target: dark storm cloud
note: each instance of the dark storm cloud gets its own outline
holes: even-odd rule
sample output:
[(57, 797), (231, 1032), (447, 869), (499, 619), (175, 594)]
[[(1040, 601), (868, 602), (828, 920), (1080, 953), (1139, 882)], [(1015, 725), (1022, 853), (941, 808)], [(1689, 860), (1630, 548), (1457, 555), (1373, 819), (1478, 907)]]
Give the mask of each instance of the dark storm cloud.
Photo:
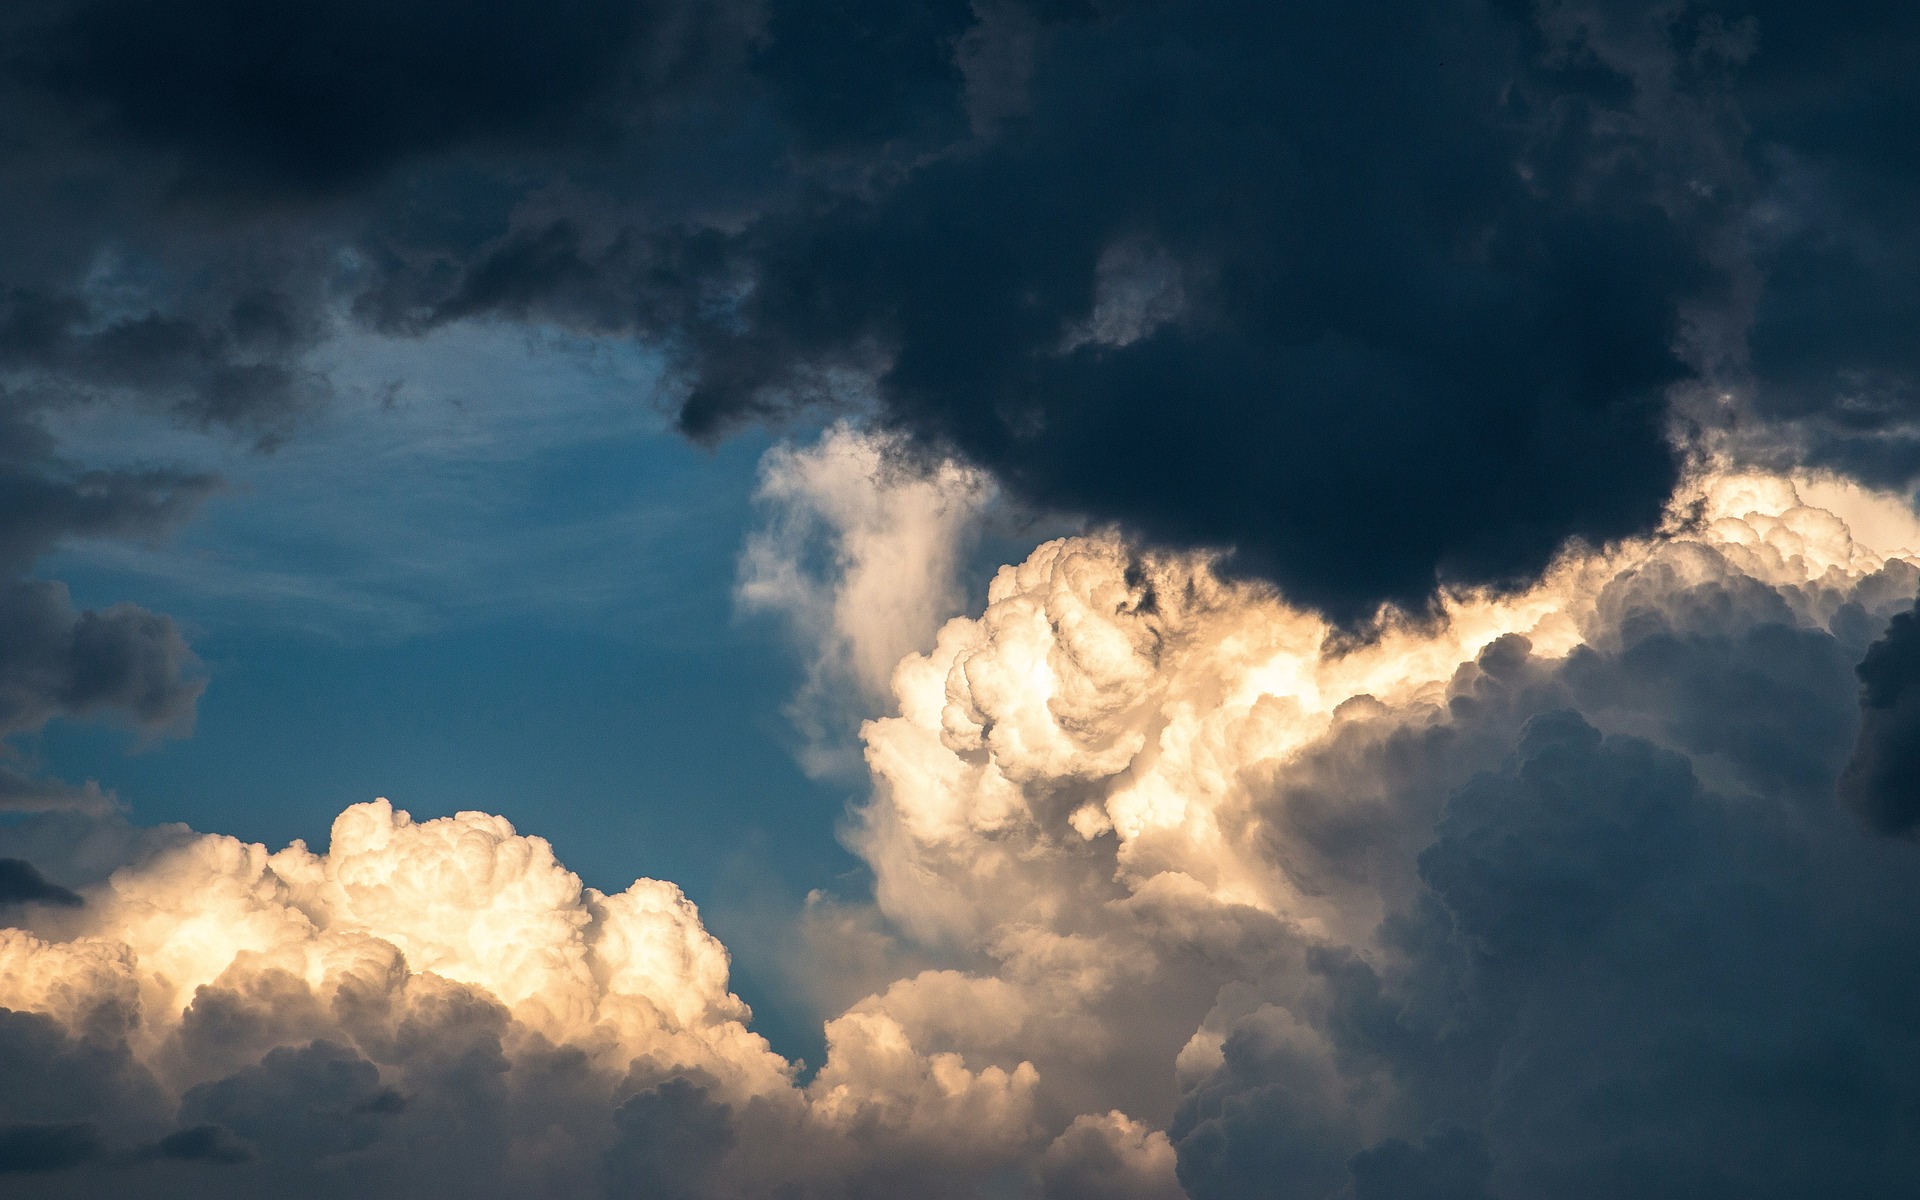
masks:
[(1724, 4), (1168, 5), (1127, 0), (695, 5), (601, 1), (576, 6), (296, 5), (79, 0), (15, 12), (5, 85), (23, 119), (0, 155), (0, 183), (44, 243), (16, 256), (0, 361), (44, 393), (110, 394), (271, 439), (327, 394), (305, 359), (339, 312), (393, 333), (492, 315), (638, 338), (670, 355), (682, 427), (702, 438), (809, 403), (877, 404), (879, 419), (989, 467), (1024, 500), (1119, 521), (1152, 540), (1238, 547), (1240, 564), (1343, 616), (1387, 598), (1418, 602), (1438, 578), (1503, 580), (1530, 572), (1568, 535), (1608, 538), (1654, 521), (1676, 470), (1664, 433), (1669, 385), (1698, 378), (1791, 427), (1814, 455), (1887, 480), (1911, 474), (1914, 219), (1906, 203), (1917, 21), (1902, 8)]
[(79, 1165), (96, 1157), (100, 1153), (97, 1131), (88, 1123), (26, 1123), (0, 1127), (0, 1174), (60, 1170)]
[(139, 0), (75, 0), (28, 19), (16, 50), (16, 71), (38, 88), (74, 106), (80, 130), (105, 142), (178, 153), (188, 186), (278, 196), (333, 192), (377, 177), (401, 160), (474, 141), (533, 143), (576, 131), (600, 103), (614, 105), (603, 118), (614, 125), (643, 118), (649, 95), (702, 68), (704, 58), (731, 50), (750, 7), (600, 0), (554, 8), (521, 0), (477, 6), (447, 2), (254, 5), (225, 0), (176, 5)]
[(819, 367), (873, 365), (887, 417), (990, 466), (1028, 500), (1118, 519), (1152, 539), (1231, 546), (1298, 596), (1346, 615), (1383, 597), (1419, 600), (1440, 570), (1461, 578), (1504, 578), (1536, 567), (1566, 533), (1608, 537), (1650, 522), (1672, 482), (1674, 463), (1661, 437), (1661, 389), (1682, 371), (1670, 348), (1677, 299), (1698, 287), (1700, 266), (1676, 220), (1644, 196), (1574, 178), (1559, 142), (1593, 130), (1545, 131), (1515, 86), (1527, 69), (1522, 27), (1476, 11), (1124, 5), (1041, 34), (1024, 108), (989, 138), (921, 165), (877, 199), (830, 197), (754, 229), (755, 290), (700, 347), (701, 372), (682, 419), (697, 434), (772, 403)]
[(250, 1160), (252, 1151), (218, 1126), (198, 1126), (173, 1132), (152, 1143), (129, 1150), (111, 1151), (102, 1143), (99, 1131), (91, 1122), (29, 1123), (0, 1127), (0, 1174), (62, 1171), (89, 1165), (128, 1167), (160, 1162), (202, 1163), (228, 1166)]
[(232, 1165), (249, 1161), (254, 1156), (251, 1148), (240, 1142), (228, 1131), (217, 1125), (199, 1125), (173, 1132), (148, 1145), (139, 1147), (124, 1156), (124, 1160), (130, 1164), (149, 1162), (181, 1162)]
[(46, 879), (31, 862), (15, 858), (0, 858), (0, 906), (25, 903), (38, 903), (74, 907), (82, 906), (83, 900), (79, 895)]
[(1913, 611), (1895, 615), (1885, 635), (1868, 649), (1858, 668), (1860, 729), (1839, 784), (1840, 797), (1876, 830), (1886, 833), (1912, 835), (1920, 824), (1920, 619)]
[(0, 1174), (52, 1175), (80, 1171), (113, 1170), (113, 1175), (90, 1174), (100, 1187), (116, 1190), (147, 1179), (158, 1164), (196, 1164), (223, 1168), (247, 1161), (253, 1153), (225, 1129), (208, 1123), (166, 1130), (164, 1108), (151, 1076), (134, 1064), (123, 1041), (128, 1013), (101, 1013), (83, 1036), (76, 1036), (43, 1015), (0, 1009), (0, 1077), (6, 1078), (8, 1097), (0, 1105)]
[[(1763, 340), (1755, 369), (1743, 343), (1749, 315), (1806, 301), (1784, 256), (1806, 240), (1753, 232), (1779, 212), (1781, 155), (1819, 155), (1848, 136), (1842, 115), (1809, 108), (1798, 123), (1746, 122), (1747, 66), (1768, 59), (1767, 13), (1481, 9), (1100, 5), (1032, 9), (1011, 5), (842, 7), (846, 20), (800, 22), (776, 5), (757, 67), (814, 171), (799, 200), (769, 207), (726, 246), (738, 301), (670, 306), (681, 319), (659, 328), (655, 249), (629, 262), (640, 323), (682, 350), (690, 387), (682, 424), (702, 437), (868, 378), (885, 419), (990, 466), (1025, 499), (1117, 519), (1153, 539), (1238, 546), (1242, 561), (1340, 614), (1385, 597), (1416, 601), (1439, 576), (1497, 580), (1530, 571), (1569, 533), (1599, 538), (1646, 526), (1657, 512), (1675, 468), (1662, 434), (1664, 387), (1695, 372), (1757, 389), (1765, 412), (1783, 412), (1790, 374)], [(567, 227), (553, 223), (506, 242), (484, 265), (486, 290), (528, 304), (504, 279), (570, 296), (614, 261), (563, 251)], [(1788, 52), (1751, 84), (1759, 101), (1827, 79), (1832, 63)], [(1814, 329), (1797, 357), (1839, 378), (1854, 350)], [(1891, 329), (1851, 324), (1846, 336), (1897, 354)], [(1879, 30), (1833, 17), (1822, 34), (1841, 43)], [(1845, 214), (1861, 202), (1847, 183), (1826, 203)]]
[(1883, 480), (1905, 483), (1914, 474), (1920, 402), (1920, 296), (1911, 283), (1920, 267), (1920, 230), (1911, 201), (1920, 173), (1909, 148), (1920, 135), (1920, 81), (1910, 67), (1920, 43), (1920, 14), (1910, 4), (1884, 3), (1847, 4), (1843, 13), (1770, 0), (1752, 7), (1721, 5), (1728, 19), (1750, 19), (1755, 52), (1741, 72), (1739, 96), (1762, 194), (1750, 224), (1768, 278), (1754, 314), (1752, 356), (1763, 410), (1806, 419), (1815, 426), (1817, 456)]
[(272, 1162), (298, 1168), (329, 1156), (364, 1150), (381, 1137), (388, 1114), (377, 1102), (385, 1093), (376, 1066), (348, 1048), (321, 1039), (302, 1047), (282, 1047), (270, 1051), (257, 1063), (216, 1082), (190, 1090), (180, 1102), (183, 1119), (196, 1122), (218, 1121), (257, 1145)]
[[(0, 239), (0, 377), (10, 418), (81, 403), (123, 404), (168, 413), (187, 426), (230, 431), (271, 448), (329, 399), (330, 382), (307, 363), (358, 293), (376, 294), (394, 272), (435, 279), (464, 270), (525, 194), (647, 135), (665, 105), (746, 52), (753, 8), (602, 0), (557, 10), (528, 4), (258, 5), (212, 2), (174, 5), (134, 0), (53, 0), (0, 13), (0, 98), (11, 118), (0, 148), (0, 197), (13, 217)], [(395, 177), (430, 159), (446, 168), (437, 175)]]
[(1478, 1136), (1457, 1131), (1427, 1138), (1417, 1147), (1401, 1139), (1391, 1139), (1357, 1156), (1348, 1164), (1353, 1177), (1355, 1200), (1489, 1200), (1485, 1185), (1492, 1166), (1483, 1143)]

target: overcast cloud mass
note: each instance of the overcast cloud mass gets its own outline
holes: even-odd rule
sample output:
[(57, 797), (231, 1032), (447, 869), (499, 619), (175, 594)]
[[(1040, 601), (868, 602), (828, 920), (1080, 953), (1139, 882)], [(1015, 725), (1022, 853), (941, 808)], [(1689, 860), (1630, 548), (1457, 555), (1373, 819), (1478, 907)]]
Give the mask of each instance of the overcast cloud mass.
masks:
[[(0, 21), (0, 866), (0, 1179), (9, 1195), (1466, 1200), (1910, 1196), (1920, 1164), (1920, 314), (1919, 9), (1893, 4), (1511, 2), (1371, 5), (1069, 0), (492, 3), (34, 0)], [(157, 422), (267, 459), (339, 416), (341, 346), (450, 333), (620, 346), (631, 404), (709, 446), (747, 429), (819, 430), (767, 452), (733, 583), (740, 616), (778, 622), (801, 666), (788, 714), (806, 772), (850, 787), (837, 832), (864, 870), (775, 915), (789, 990), (825, 1020), (819, 1062), (774, 1049), (738, 995), (728, 952), (674, 882), (588, 887), (534, 830), (477, 810), (428, 820), (371, 797), (339, 813), (326, 844), (273, 846), (132, 818), (139, 801), (42, 769), (34, 741), (51, 722), (108, 721), (150, 741), (189, 735), (210, 675), (180, 621), (129, 601), (88, 608), (40, 568), (75, 542), (162, 542), (228, 486), (217, 471), (125, 447), (109, 462), (62, 431)], [(596, 392), (576, 418), (632, 435)], [(977, 557), (1029, 531), (987, 584)]]

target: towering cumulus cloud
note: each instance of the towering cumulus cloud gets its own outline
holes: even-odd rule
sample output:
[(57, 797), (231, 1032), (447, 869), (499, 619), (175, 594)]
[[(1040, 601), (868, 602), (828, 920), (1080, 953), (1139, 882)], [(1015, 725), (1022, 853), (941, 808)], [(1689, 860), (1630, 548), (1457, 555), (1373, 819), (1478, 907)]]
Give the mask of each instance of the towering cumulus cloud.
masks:
[(833, 963), (836, 939), (893, 930), (875, 987), (826, 1024), (827, 1058), (810, 1076), (770, 1050), (727, 985), (727, 955), (672, 884), (643, 880), (616, 896), (583, 887), (542, 842), (480, 812), (420, 823), (379, 800), (343, 812), (325, 853), (50, 816), (7, 831), (2, 849), (20, 858), (0, 946), (0, 1064), (0, 1166), (14, 1195), (902, 1196), (1435, 1198), (1900, 1196), (1919, 1169), (1920, 868), (1895, 801), (1865, 802), (1901, 709), (1920, 524), (1903, 502), (1831, 476), (1719, 471), (1691, 478), (1658, 535), (1563, 554), (1524, 591), (1448, 593), (1436, 612), (1358, 641), (1263, 585), (1222, 580), (1205, 556), (1140, 550), (1114, 534), (1053, 540), (998, 574), (980, 614), (951, 621), (891, 673), (892, 711), (862, 731), (874, 786), (849, 835), (876, 878), (870, 913), (815, 909), (807, 943)]

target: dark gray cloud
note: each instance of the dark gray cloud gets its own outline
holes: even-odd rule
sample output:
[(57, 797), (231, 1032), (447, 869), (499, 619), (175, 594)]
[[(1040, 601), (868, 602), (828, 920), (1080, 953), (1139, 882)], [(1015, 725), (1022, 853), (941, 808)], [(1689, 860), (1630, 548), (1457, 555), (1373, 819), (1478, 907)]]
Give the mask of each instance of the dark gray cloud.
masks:
[(149, 1145), (138, 1147), (124, 1157), (131, 1163), (156, 1162), (179, 1162), (230, 1165), (246, 1162), (253, 1157), (252, 1149), (238, 1140), (228, 1131), (217, 1125), (199, 1125), (169, 1133)]
[[(77, 1037), (45, 1016), (0, 1009), (0, 1065), (12, 1094), (0, 1108), (0, 1175), (32, 1175), (55, 1195), (84, 1194), (86, 1189), (167, 1188), (175, 1181), (194, 1187), (194, 1180), (152, 1174), (170, 1164), (227, 1167), (249, 1160), (253, 1152), (222, 1127), (204, 1124), (166, 1130), (167, 1109), (151, 1076), (133, 1062), (123, 1042), (126, 1013), (102, 1014), (92, 1029)], [(32, 1191), (27, 1180), (16, 1180), (12, 1187)]]
[(454, 16), (438, 3), (253, 9), (222, 1), (52, 0), (15, 11), (4, 83), (23, 121), (0, 157), (0, 183), (43, 245), (14, 259), (0, 365), (40, 395), (109, 395), (273, 439), (327, 393), (305, 357), (341, 312), (388, 332), (492, 315), (638, 338), (671, 356), (681, 425), (700, 438), (812, 403), (876, 405), (880, 420), (988, 466), (1024, 500), (1122, 522), (1149, 539), (1237, 547), (1242, 565), (1343, 616), (1388, 597), (1417, 603), (1438, 578), (1509, 579), (1531, 572), (1568, 535), (1600, 539), (1644, 528), (1657, 517), (1677, 466), (1665, 436), (1669, 385), (1705, 379), (1819, 458), (1887, 480), (1912, 474), (1912, 217), (1902, 187), (1915, 116), (1909, 62), (1920, 28), (1899, 6), (1496, 4), (1349, 6), (1058, 0), (839, 4), (589, 3), (558, 13), (511, 4)]
[(166, 1104), (151, 1075), (134, 1060), (124, 1041), (129, 1014), (121, 1011), (96, 1012), (88, 1028), (77, 1035), (45, 1015), (0, 1009), (0, 1074), (9, 1084), (0, 1100), (0, 1126), (18, 1140), (11, 1143), (19, 1161), (40, 1164), (31, 1169), (52, 1170), (92, 1162), (111, 1142), (106, 1129), (126, 1135), (134, 1142), (166, 1131)]
[(1492, 1165), (1482, 1140), (1476, 1135), (1455, 1131), (1427, 1137), (1419, 1147), (1394, 1137), (1358, 1155), (1350, 1162), (1355, 1200), (1490, 1200), (1485, 1186)]
[[(187, 729), (204, 682), (199, 662), (172, 619), (128, 603), (88, 610), (76, 606), (63, 582), (28, 577), (37, 559), (60, 545), (77, 539), (161, 537), (193, 513), (218, 482), (208, 475), (159, 467), (83, 468), (64, 459), (41, 421), (49, 399), (20, 390), (18, 379), (0, 382), (0, 739), (39, 729), (54, 717), (110, 717), (151, 733)], [(97, 808), (109, 803), (97, 787), (40, 778), (0, 761), (0, 809)], [(17, 296), (11, 309), (0, 303), (0, 348), (21, 342), (23, 318)]]
[(162, 1162), (197, 1163), (231, 1165), (248, 1161), (253, 1151), (216, 1125), (197, 1126), (170, 1133), (149, 1144), (126, 1150), (112, 1151), (102, 1142), (100, 1132), (91, 1122), (26, 1123), (0, 1127), (0, 1174), (67, 1171), (86, 1166), (133, 1167)]
[(716, 1164), (735, 1143), (732, 1114), (725, 1104), (710, 1098), (699, 1084), (686, 1079), (669, 1079), (639, 1092), (621, 1104), (614, 1114), (616, 1140), (603, 1159), (608, 1197), (645, 1197), (649, 1200), (696, 1200), (709, 1193), (706, 1181)]
[[(1581, 12), (1578, 6), (1372, 10), (1113, 4), (983, 8), (879, 5), (804, 25), (775, 5), (759, 69), (816, 170), (794, 200), (768, 206), (736, 235), (696, 242), (717, 261), (688, 277), (687, 240), (582, 239), (578, 223), (545, 219), (507, 237), (470, 272), (452, 312), (496, 294), (507, 310), (563, 312), (620, 272), (640, 298), (625, 318), (682, 350), (690, 389), (681, 420), (697, 436), (823, 398), (864, 376), (886, 420), (990, 466), (1025, 499), (1121, 520), (1152, 539), (1237, 546), (1243, 562), (1338, 613), (1423, 596), (1436, 577), (1505, 578), (1526, 573), (1569, 533), (1598, 539), (1647, 525), (1663, 500), (1675, 466), (1662, 434), (1664, 386), (1702, 371), (1784, 413), (1787, 370), (1745, 346), (1750, 308), (1796, 286), (1777, 243), (1742, 232), (1780, 203), (1779, 155), (1823, 153), (1848, 136), (1838, 116), (1748, 124), (1743, 105), (1830, 78), (1822, 61), (1786, 51), (1750, 81), (1747, 66), (1767, 60), (1772, 15), (1664, 8), (1657, 16)], [(1837, 378), (1852, 350), (1810, 329), (1799, 357)], [(1830, 38), (1905, 34), (1833, 17)], [(1842, 185), (1827, 204), (1849, 212), (1860, 199)]]
[(737, 56), (752, 17), (752, 6), (594, 0), (559, 11), (519, 1), (475, 10), (447, 3), (252, 6), (218, 0), (177, 7), (130, 0), (73, 0), (21, 15), (13, 67), (22, 81), (74, 108), (78, 133), (108, 145), (148, 148), (177, 155), (183, 185), (197, 190), (238, 191), (274, 198), (334, 192), (375, 178), (406, 159), (476, 142), (513, 142), (528, 148), (582, 130), (598, 116), (608, 127), (646, 119), (646, 104), (714, 59)]
[(1886, 481), (1907, 482), (1914, 472), (1915, 419), (1920, 416), (1920, 355), (1913, 332), (1920, 327), (1920, 302), (1910, 282), (1920, 263), (1920, 229), (1906, 200), (1919, 180), (1912, 156), (1898, 150), (1920, 133), (1920, 85), (1906, 65), (1920, 36), (1920, 14), (1900, 3), (1851, 4), (1838, 20), (1794, 4), (1770, 2), (1754, 6), (1718, 5), (1725, 21), (1749, 20), (1754, 52), (1741, 71), (1739, 98), (1763, 195), (1749, 222), (1768, 280), (1755, 305), (1751, 359), (1763, 410), (1809, 421), (1817, 457)]
[(1839, 783), (1839, 796), (1875, 830), (1892, 834), (1912, 834), (1920, 824), (1920, 616), (1908, 611), (1894, 616), (1883, 638), (1873, 643), (1859, 666), (1859, 732)]
[(885, 415), (908, 429), (986, 463), (1028, 500), (1118, 519), (1152, 539), (1230, 546), (1297, 596), (1345, 615), (1386, 596), (1417, 602), (1436, 577), (1505, 578), (1530, 570), (1569, 532), (1604, 538), (1649, 522), (1671, 485), (1675, 464), (1661, 436), (1661, 389), (1683, 373), (1669, 347), (1679, 298), (1703, 285), (1702, 266), (1677, 220), (1644, 197), (1579, 182), (1513, 87), (1530, 73), (1524, 27), (1468, 6), (1435, 19), (1423, 7), (1361, 14), (1331, 6), (1111, 5), (1041, 33), (1023, 108), (991, 136), (927, 160), (876, 199), (825, 196), (750, 231), (755, 286), (726, 324), (704, 337), (683, 421), (696, 434), (810, 391), (813, 371), (871, 367)]
[(392, 1112), (377, 1067), (354, 1051), (330, 1041), (316, 1040), (304, 1046), (274, 1048), (257, 1062), (225, 1078), (191, 1089), (180, 1101), (183, 1121), (226, 1126), (261, 1149), (262, 1153), (283, 1169), (309, 1168), (318, 1160), (364, 1150), (379, 1139)]
[(78, 611), (70, 602), (65, 587), (57, 582), (30, 580), (15, 583), (0, 595), (0, 725), (5, 732), (36, 728), (54, 714), (89, 715), (106, 709), (122, 713), (141, 726), (158, 729), (187, 719), (202, 685), (196, 675), (197, 661), (170, 619), (126, 603), (98, 611)]
[(47, 880), (31, 862), (15, 858), (0, 858), (0, 906), (25, 903), (36, 903), (75, 907), (83, 904), (82, 898), (71, 890)]
[[(191, 725), (197, 699), (206, 684), (201, 664), (171, 618), (125, 602), (98, 611), (77, 608), (64, 585), (56, 580), (0, 580), (0, 737), (40, 729), (51, 718), (111, 718), (147, 732), (181, 732)], [(111, 805), (111, 798), (91, 781), (81, 785), (37, 775), (0, 761), (0, 811), (70, 808), (96, 812)]]
[(24, 1123), (0, 1127), (0, 1174), (61, 1170), (82, 1164), (98, 1156), (100, 1149), (96, 1130), (87, 1122), (69, 1123)]

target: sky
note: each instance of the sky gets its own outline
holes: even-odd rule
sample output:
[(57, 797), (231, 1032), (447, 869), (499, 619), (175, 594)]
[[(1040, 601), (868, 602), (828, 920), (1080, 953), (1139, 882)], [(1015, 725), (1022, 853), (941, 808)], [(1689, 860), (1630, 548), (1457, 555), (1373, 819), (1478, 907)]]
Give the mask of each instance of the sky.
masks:
[(1906, 1195), (1920, 1167), (1920, 326), (1914, 10), (1730, 0), (1248, 4), (1240, 0), (588, 0), (580, 4), (30, 0), (0, 22), (0, 784), (0, 1185), (20, 1196), (207, 1196), (1488, 1200)]

